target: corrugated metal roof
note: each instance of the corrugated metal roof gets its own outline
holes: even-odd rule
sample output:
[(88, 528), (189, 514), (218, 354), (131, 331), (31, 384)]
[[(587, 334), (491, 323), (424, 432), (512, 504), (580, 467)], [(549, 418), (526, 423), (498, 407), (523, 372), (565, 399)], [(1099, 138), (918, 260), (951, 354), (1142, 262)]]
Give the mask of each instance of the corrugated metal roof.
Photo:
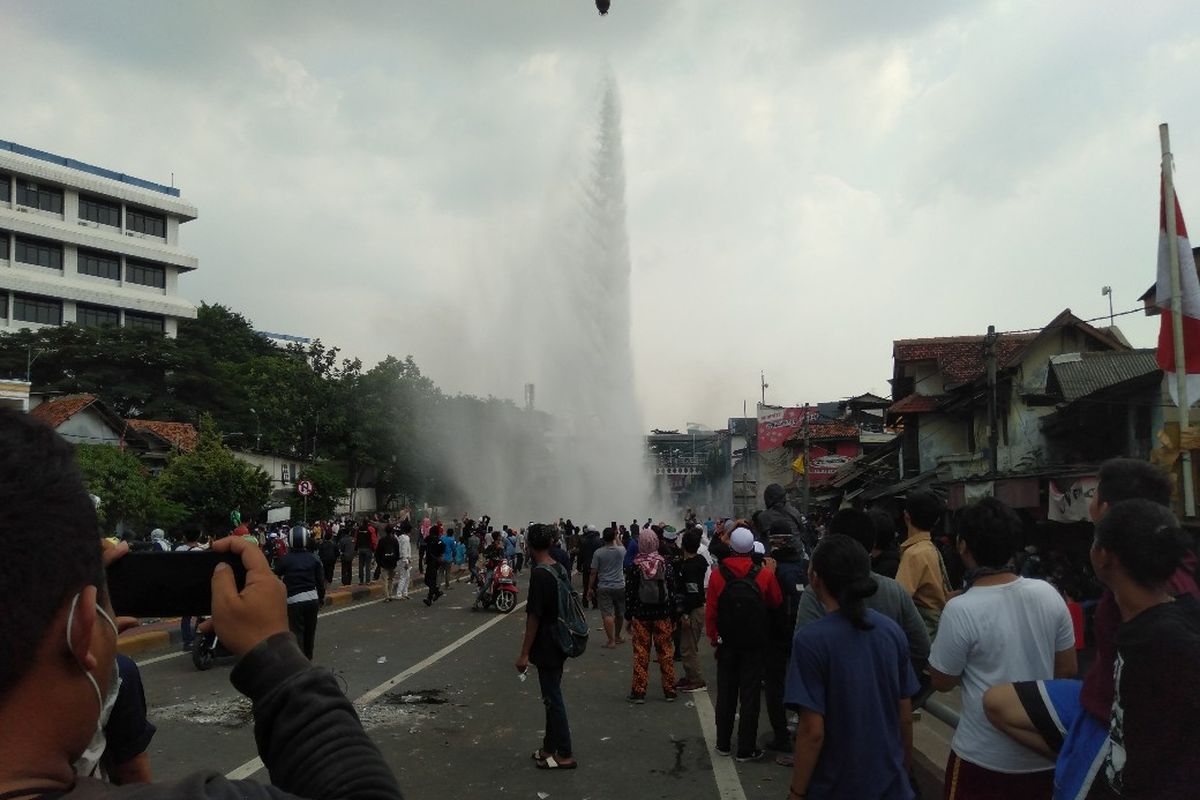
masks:
[(1063, 401), (1069, 403), (1094, 393), (1159, 371), (1154, 349), (1125, 351), (1072, 353), (1055, 356), (1050, 360), (1050, 372), (1054, 380), (1047, 390), (1057, 389)]

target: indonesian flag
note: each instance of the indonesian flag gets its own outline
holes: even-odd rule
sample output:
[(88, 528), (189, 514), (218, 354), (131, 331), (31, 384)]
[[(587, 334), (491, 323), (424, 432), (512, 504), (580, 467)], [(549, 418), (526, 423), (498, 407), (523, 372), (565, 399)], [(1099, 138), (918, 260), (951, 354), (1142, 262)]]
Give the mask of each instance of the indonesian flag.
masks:
[(1183, 342), (1189, 406), (1200, 400), (1200, 283), (1177, 194), (1175, 200), (1176, 242), (1169, 242), (1166, 220), (1165, 188), (1160, 181), (1160, 228), (1156, 293), (1156, 304), (1161, 310), (1161, 323), (1157, 353), (1158, 366), (1167, 374), (1169, 389), (1173, 400), (1178, 405), (1173, 319), (1171, 307), (1171, 270), (1168, 247), (1175, 246), (1179, 254)]

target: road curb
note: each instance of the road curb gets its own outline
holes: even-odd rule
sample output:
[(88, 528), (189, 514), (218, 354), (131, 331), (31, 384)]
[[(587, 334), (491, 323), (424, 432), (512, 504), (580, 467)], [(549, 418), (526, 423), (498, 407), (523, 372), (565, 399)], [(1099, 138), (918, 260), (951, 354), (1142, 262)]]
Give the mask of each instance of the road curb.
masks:
[(117, 649), (120, 654), (127, 656), (132, 656), (151, 650), (163, 649), (181, 641), (179, 629), (174, 630), (157, 630), (123, 637), (119, 639)]

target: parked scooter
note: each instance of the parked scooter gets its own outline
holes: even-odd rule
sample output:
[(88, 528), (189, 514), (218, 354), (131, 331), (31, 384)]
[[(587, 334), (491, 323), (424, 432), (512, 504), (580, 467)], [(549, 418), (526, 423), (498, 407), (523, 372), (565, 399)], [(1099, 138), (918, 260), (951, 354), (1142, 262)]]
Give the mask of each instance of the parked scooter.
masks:
[[(197, 630), (194, 639), (192, 649), (192, 660), (195, 668), (201, 671), (207, 670), (218, 663), (232, 662), (236, 657), (220, 642), (215, 630), (207, 633)], [(204, 618), (197, 618), (196, 622), (197, 628)]]
[(518, 587), (513, 568), (506, 559), (501, 559), (486, 577), (482, 573), (478, 580), (480, 592), (471, 610), (487, 609), (493, 607), (499, 611), (506, 614), (512, 611), (517, 605)]

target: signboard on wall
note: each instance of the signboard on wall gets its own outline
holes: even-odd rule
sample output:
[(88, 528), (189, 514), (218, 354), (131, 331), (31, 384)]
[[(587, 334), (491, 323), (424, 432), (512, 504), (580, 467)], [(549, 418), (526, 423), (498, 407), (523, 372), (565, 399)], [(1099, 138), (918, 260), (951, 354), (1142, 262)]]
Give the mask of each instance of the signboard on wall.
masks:
[(1098, 484), (1098, 479), (1095, 475), (1073, 479), (1067, 478), (1051, 479), (1048, 484), (1049, 505), (1048, 512), (1048, 519), (1055, 522), (1070, 523), (1090, 520), (1090, 506)]

